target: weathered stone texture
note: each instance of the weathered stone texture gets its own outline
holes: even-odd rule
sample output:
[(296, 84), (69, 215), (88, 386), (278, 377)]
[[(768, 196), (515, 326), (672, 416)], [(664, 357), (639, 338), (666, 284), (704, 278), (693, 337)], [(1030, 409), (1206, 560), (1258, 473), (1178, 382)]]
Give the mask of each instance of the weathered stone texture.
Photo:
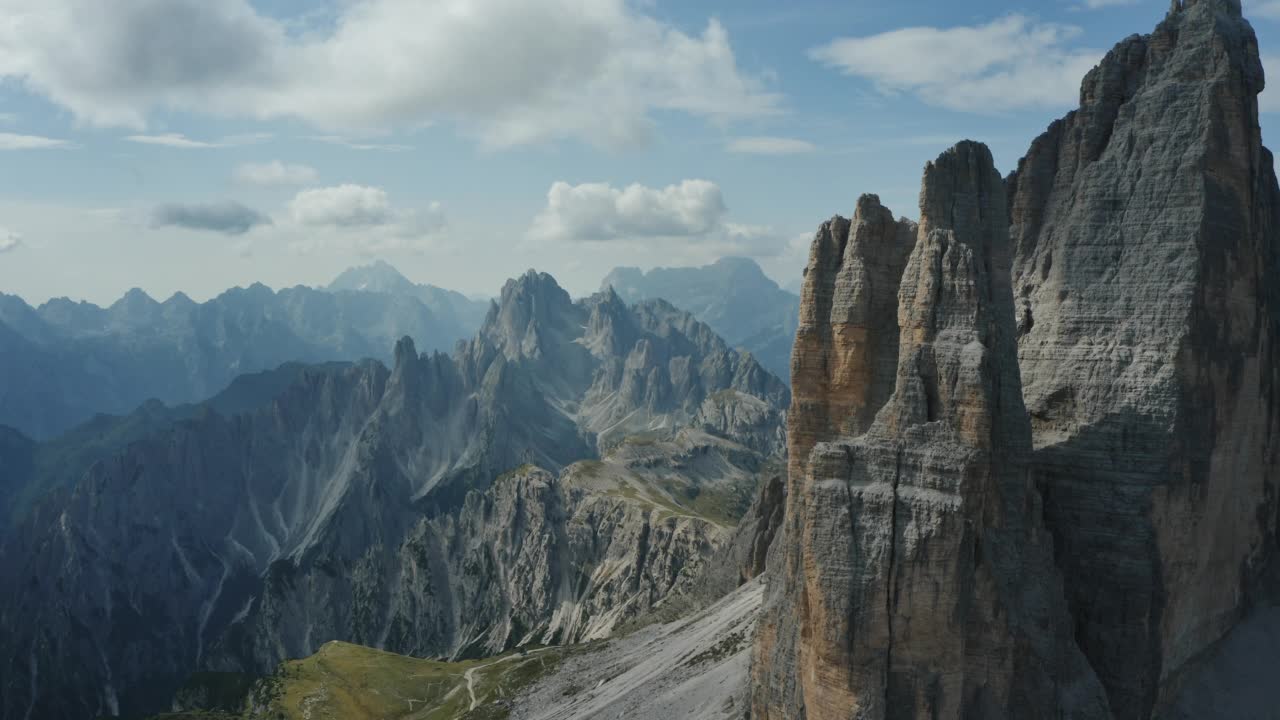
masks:
[(1034, 471), (1043, 493), (1082, 647), (1107, 688), (1116, 717), (1147, 717), (1163, 696), (1167, 680), (1238, 621), (1249, 585), (1273, 553), (1280, 416), (1276, 393), (1280, 359), (1277, 355), (1277, 195), (1271, 155), (1261, 144), (1256, 96), (1264, 86), (1257, 41), (1236, 0), (1200, 0), (1175, 7), (1152, 35), (1126, 39), (1084, 80), (1080, 107), (1038, 138), (1009, 181), (1022, 374), (1035, 437)]
[[(762, 718), (1002, 717), (1151, 718), (1176, 695), (1181, 676), (1240, 620), (1260, 576), (1276, 556), (1277, 480), (1280, 475), (1280, 286), (1267, 280), (1280, 270), (1280, 199), (1270, 153), (1260, 144), (1257, 97), (1264, 84), (1256, 41), (1237, 0), (1179, 1), (1152, 35), (1123, 40), (1084, 81), (1080, 109), (1050, 127), (1002, 187), (982, 146), (965, 142), (926, 168), (918, 235), (904, 270), (883, 262), (868, 282), (848, 280), (844, 225), (825, 224), (813, 244), (795, 350), (788, 491), (782, 533), (770, 560), (772, 580), (754, 652), (754, 713)], [(847, 323), (838, 308), (882, 307), (896, 301), (898, 322)], [(894, 368), (892, 397), (882, 396), (885, 367)]]

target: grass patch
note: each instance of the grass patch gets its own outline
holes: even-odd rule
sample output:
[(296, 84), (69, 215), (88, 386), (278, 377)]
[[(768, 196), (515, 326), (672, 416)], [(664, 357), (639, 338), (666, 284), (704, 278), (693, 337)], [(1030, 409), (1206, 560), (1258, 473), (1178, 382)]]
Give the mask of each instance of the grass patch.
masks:
[[(197, 710), (159, 715), (152, 720), (402, 720), (501, 720), (508, 717), (511, 702), (524, 690), (558, 667), (563, 656), (572, 650), (557, 648), (516, 651), (492, 659), (449, 662), (418, 659), (342, 642), (330, 642), (309, 658), (284, 662), (273, 675), (255, 684), (246, 703), (250, 709), (243, 714)], [(232, 678), (204, 678), (223, 689), (234, 690)], [(472, 671), (476, 707), (472, 709), (472, 693), (467, 686), (467, 671)]]
[(465, 671), (480, 663), (471, 662), (452, 663), (417, 659), (345, 643), (331, 642), (310, 658), (283, 663), (273, 676), (259, 685), (255, 692), (254, 705), (267, 711), (256, 716), (274, 720), (323, 720), (327, 718), (347, 720), (441, 720), (457, 717), (470, 705), (465, 683)]

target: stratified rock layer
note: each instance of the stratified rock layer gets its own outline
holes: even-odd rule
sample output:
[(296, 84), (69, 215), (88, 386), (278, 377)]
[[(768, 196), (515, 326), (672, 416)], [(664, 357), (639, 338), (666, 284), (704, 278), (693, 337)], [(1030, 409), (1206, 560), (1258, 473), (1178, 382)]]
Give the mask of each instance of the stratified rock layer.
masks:
[[(891, 267), (881, 267), (867, 306), (896, 301), (897, 317), (863, 335), (834, 335), (832, 355), (847, 360), (806, 374), (805, 338), (797, 338), (793, 396), (820, 400), (792, 415), (791, 429), (813, 426), (837, 431), (844, 439), (804, 446), (815, 434), (796, 433), (790, 438), (792, 475), (781, 562), (756, 647), (754, 712), (760, 718), (820, 718), (1031, 717), (1042, 707), (1058, 707), (1072, 717), (1101, 717), (1106, 713), (1102, 691), (1072, 643), (1060, 581), (1052, 569), (1051, 541), (1039, 523), (1039, 499), (1029, 477), (1030, 428), (1022, 403), (1017, 369), (1006, 208), (1002, 183), (985, 146), (966, 141), (925, 168), (918, 235), (898, 288), (883, 280)], [(805, 298), (812, 304), (850, 300), (849, 285), (829, 291), (834, 265), (819, 234), (806, 276)], [(877, 375), (884, 373), (885, 357), (893, 360), (892, 395), (876, 407)], [(826, 404), (819, 402), (833, 385), (848, 389)], [(795, 414), (825, 412), (820, 423)]]
[(1084, 81), (1080, 107), (1038, 138), (1009, 181), (1021, 372), (1034, 432), (1034, 471), (1042, 489), (1081, 645), (1105, 685), (1116, 717), (1145, 718), (1164, 699), (1172, 676), (1237, 622), (1254, 579), (1274, 552), (1280, 443), (1277, 271), (1278, 198), (1271, 154), (1261, 145), (1257, 98), (1264, 82), (1256, 39), (1236, 0), (1188, 0), (1150, 34), (1121, 42)]
[[(902, 276), (882, 265), (880, 287), (901, 281), (896, 325), (871, 328), (866, 336), (830, 331), (821, 323), (841, 301), (859, 302), (861, 287), (837, 284), (843, 265), (821, 232), (813, 245), (793, 365), (790, 473), (782, 533), (770, 560), (771, 584), (753, 659), (755, 718), (1001, 717), (1151, 718), (1170, 705), (1187, 675), (1210, 688), (1201, 662), (1252, 605), (1254, 588), (1276, 555), (1277, 479), (1280, 474), (1280, 288), (1266, 280), (1280, 270), (1280, 198), (1269, 152), (1261, 144), (1256, 108), (1263, 81), (1257, 43), (1237, 0), (1178, 1), (1153, 35), (1126, 39), (1084, 80), (1081, 108), (1049, 128), (1002, 188), (985, 152), (965, 142), (926, 169), (918, 240)], [(897, 358), (893, 397), (878, 400), (886, 358)]]

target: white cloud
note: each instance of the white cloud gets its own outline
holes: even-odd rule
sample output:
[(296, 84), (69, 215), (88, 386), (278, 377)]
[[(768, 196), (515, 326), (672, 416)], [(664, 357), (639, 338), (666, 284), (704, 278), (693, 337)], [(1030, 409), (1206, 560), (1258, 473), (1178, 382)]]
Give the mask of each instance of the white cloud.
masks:
[(287, 164), (276, 160), (265, 163), (248, 163), (240, 165), (235, 172), (235, 179), (239, 182), (246, 184), (265, 186), (288, 186), (312, 184), (318, 180), (318, 172), (310, 166), (298, 164)]
[(755, 136), (757, 137), (745, 137), (733, 139), (727, 146), (728, 152), (743, 154), (778, 155), (799, 154), (813, 152), (817, 147), (808, 141), (797, 139), (781, 137)]
[(44, 149), (67, 148), (72, 146), (65, 140), (39, 136), (0, 132), (0, 151), (11, 150)]
[(327, 247), (366, 253), (389, 251), (421, 251), (435, 246), (444, 237), (448, 224), (443, 208), (439, 202), (433, 202), (421, 209), (403, 209), (395, 207), (384, 189), (351, 184), (310, 189), (297, 193), (287, 208), (288, 222), (282, 224), (293, 238), (289, 244), (296, 253), (310, 253)]
[(633, 262), (646, 262), (657, 256), (672, 264), (694, 264), (710, 262), (725, 256), (743, 256), (764, 259), (780, 258), (790, 252), (788, 237), (769, 226), (736, 223), (725, 219), (726, 209), (721, 190), (715, 183), (703, 180), (686, 180), (660, 189), (636, 184), (620, 189), (601, 183), (574, 185), (558, 181), (550, 188), (546, 206), (533, 221), (527, 237), (533, 246), (548, 250), (556, 249), (575, 257), (585, 254), (615, 255), (613, 265), (631, 257)]
[(725, 211), (721, 190), (715, 183), (703, 180), (685, 180), (679, 184), (659, 189), (633, 184), (624, 189), (617, 189), (605, 183), (570, 184), (563, 182), (554, 183), (548, 193), (547, 206), (535, 220), (531, 235), (537, 239), (563, 241), (602, 241), (642, 237), (684, 237), (704, 235), (716, 227)]
[(132, 135), (125, 137), (127, 141), (140, 144), (145, 144), (187, 149), (205, 149), (219, 147), (216, 143), (207, 142), (190, 139), (179, 133), (169, 133), (156, 135)]
[(290, 204), (289, 211), (294, 221), (300, 225), (348, 227), (382, 225), (391, 221), (393, 216), (391, 205), (385, 191), (379, 188), (350, 184), (304, 190), (298, 193)]
[(17, 233), (0, 227), (0, 254), (8, 253), (17, 249), (23, 244), (21, 236)]
[(149, 134), (148, 135), (138, 134), (127, 136), (123, 139), (134, 143), (163, 146), (182, 149), (205, 149), (231, 147), (256, 143), (269, 139), (272, 135), (264, 133), (258, 133), (228, 136), (216, 141), (205, 141), (189, 138), (180, 133)]
[(1107, 7), (1127, 5), (1135, 5), (1143, 0), (1084, 0), (1082, 7), (1089, 9), (1098, 9)]
[(359, 141), (333, 135), (310, 136), (313, 141), (345, 147), (351, 149), (365, 151), (376, 151), (399, 152), (413, 150), (412, 146), (401, 144), (388, 144)]
[(701, 34), (689, 34), (643, 13), (643, 7), (623, 0), (484, 0), (422, 2), (418, 0), (346, 0), (332, 21), (299, 30), (259, 13), (245, 0), (0, 0), (0, 76), (15, 79), (91, 124), (143, 129), (154, 110), (179, 110), (258, 118), (299, 118), (318, 127), (349, 130), (413, 129), (434, 121), (453, 121), (489, 146), (499, 147), (573, 137), (611, 146), (644, 140), (655, 111), (676, 111), (717, 121), (777, 112), (779, 98), (738, 67), (725, 29), (713, 19)]
[(1069, 107), (1077, 104), (1080, 79), (1103, 57), (1102, 51), (1072, 47), (1071, 43), (1081, 35), (1079, 27), (1040, 23), (1021, 15), (1011, 15), (983, 25), (950, 28), (912, 27), (860, 38), (843, 38), (809, 51), (812, 58), (847, 75), (869, 80), (884, 94), (909, 93), (928, 104), (965, 112), (991, 112), (1017, 109)]

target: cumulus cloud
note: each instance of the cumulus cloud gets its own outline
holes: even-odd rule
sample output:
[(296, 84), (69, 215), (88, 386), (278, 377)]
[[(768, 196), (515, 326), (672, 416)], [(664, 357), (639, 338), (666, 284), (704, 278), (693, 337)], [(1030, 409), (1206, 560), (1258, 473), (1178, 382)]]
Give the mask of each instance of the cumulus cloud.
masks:
[(757, 136), (737, 138), (730, 141), (727, 147), (729, 152), (741, 154), (780, 155), (799, 154), (813, 152), (817, 148), (811, 142), (798, 139), (782, 137)]
[(271, 220), (263, 214), (239, 203), (229, 201), (225, 202), (188, 204), (178, 203), (168, 203), (157, 206), (153, 211), (151, 222), (153, 227), (179, 227), (194, 230), (217, 232), (229, 235), (242, 235), (258, 225), (270, 224)]
[(720, 186), (705, 180), (686, 180), (661, 188), (652, 188), (637, 184), (619, 189), (603, 183), (572, 184), (555, 182), (548, 193), (547, 206), (535, 217), (527, 237), (534, 245), (572, 247), (571, 252), (620, 253), (619, 257), (660, 256), (674, 263), (704, 263), (725, 256), (745, 256), (759, 259), (776, 258), (789, 252), (789, 238), (772, 227), (731, 222), (726, 217), (726, 207)]
[(65, 140), (40, 136), (0, 132), (0, 151), (9, 150), (51, 149), (72, 147), (70, 143)]
[(287, 207), (288, 225), (296, 236), (289, 246), (296, 252), (308, 253), (325, 248), (336, 248), (365, 253), (426, 250), (432, 247), (443, 237), (448, 225), (443, 208), (439, 202), (432, 202), (424, 208), (405, 209), (394, 206), (384, 189), (345, 183), (338, 186), (308, 189), (298, 192)]
[(353, 130), (413, 128), (445, 119), (476, 132), (486, 145), (498, 147), (571, 137), (601, 144), (628, 144), (644, 139), (655, 111), (675, 111), (719, 121), (776, 112), (780, 99), (738, 66), (726, 30), (713, 19), (700, 34), (689, 34), (647, 15), (626, 0), (471, 0), (467, 3), (408, 0), (352, 0), (338, 4), (334, 21), (297, 30), (258, 12), (245, 0), (0, 0), (0, 76), (15, 79), (91, 124), (144, 129), (152, 111), (172, 109), (261, 118), (299, 118), (318, 127)]
[(4, 254), (15, 250), (22, 246), (22, 237), (17, 233), (0, 227), (0, 254)]
[(621, 190), (604, 183), (590, 183), (571, 185), (565, 182), (555, 182), (548, 193), (547, 206), (535, 219), (532, 234), (536, 239), (566, 241), (602, 241), (650, 237), (687, 237), (707, 234), (718, 224), (726, 209), (719, 186), (706, 180), (685, 180), (679, 184), (659, 189), (633, 184)]
[(864, 37), (842, 38), (809, 51), (811, 58), (844, 74), (869, 80), (884, 94), (910, 93), (926, 104), (967, 112), (987, 112), (1031, 108), (1069, 107), (1077, 103), (1080, 79), (1103, 57), (1103, 51), (1071, 46), (1083, 31), (1073, 26), (1039, 23), (1023, 15), (1011, 15), (983, 25), (948, 28), (912, 27)]
[(237, 167), (234, 176), (237, 181), (246, 184), (265, 186), (291, 186), (312, 184), (319, 178), (316, 170), (310, 166), (299, 164), (286, 164), (277, 160), (265, 163), (246, 163)]
[(392, 209), (386, 192), (380, 188), (350, 184), (344, 184), (338, 186), (310, 189), (299, 192), (290, 203), (289, 210), (293, 220), (300, 225), (351, 227), (389, 224), (393, 217)]

